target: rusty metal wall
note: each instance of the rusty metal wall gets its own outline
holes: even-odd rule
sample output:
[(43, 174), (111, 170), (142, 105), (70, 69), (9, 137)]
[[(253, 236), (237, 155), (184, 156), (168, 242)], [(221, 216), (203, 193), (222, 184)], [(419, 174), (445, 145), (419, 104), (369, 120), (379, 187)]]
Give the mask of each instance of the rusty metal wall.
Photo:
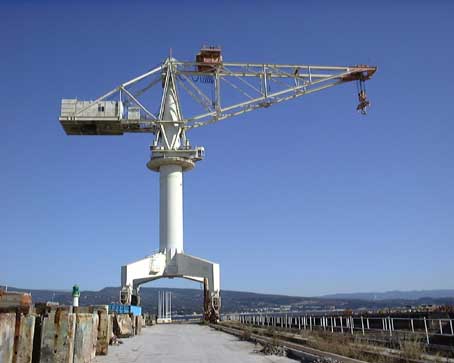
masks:
[(26, 293), (12, 292), (6, 292), (0, 288), (0, 309), (16, 308), (20, 308), (22, 311), (27, 312), (32, 304), (32, 300), (31, 295)]

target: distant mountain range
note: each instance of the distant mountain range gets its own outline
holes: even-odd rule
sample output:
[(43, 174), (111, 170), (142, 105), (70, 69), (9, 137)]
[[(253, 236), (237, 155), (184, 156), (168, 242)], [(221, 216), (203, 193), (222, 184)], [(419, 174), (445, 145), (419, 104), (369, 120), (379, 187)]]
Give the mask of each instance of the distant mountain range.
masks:
[(382, 300), (394, 300), (398, 299), (407, 300), (416, 300), (426, 298), (432, 298), (436, 299), (443, 298), (450, 298), (454, 297), (454, 289), (443, 289), (439, 290), (422, 290), (406, 291), (402, 291), (394, 290), (396, 291), (378, 292), (352, 293), (340, 293), (321, 296), (324, 298), (337, 299), (357, 299), (373, 301)]
[[(454, 290), (435, 290), (402, 292), (396, 291), (377, 293), (336, 294), (319, 297), (301, 297), (222, 290), (221, 294), (222, 298), (222, 309), (223, 313), (236, 312), (259, 311), (290, 311), (294, 312), (323, 311), (337, 309), (365, 309), (370, 310), (421, 304), (454, 305)], [(203, 289), (159, 288), (147, 287), (141, 289), (141, 303), (145, 311), (155, 312), (157, 307), (158, 291), (172, 291), (172, 311), (181, 314), (202, 313), (203, 295)], [(80, 304), (85, 305), (107, 304), (118, 301), (120, 288), (116, 287), (107, 287), (97, 291), (81, 291)], [(33, 290), (8, 287), (9, 291), (31, 292), (33, 302), (43, 302), (52, 301), (67, 305), (72, 303), (71, 291)]]

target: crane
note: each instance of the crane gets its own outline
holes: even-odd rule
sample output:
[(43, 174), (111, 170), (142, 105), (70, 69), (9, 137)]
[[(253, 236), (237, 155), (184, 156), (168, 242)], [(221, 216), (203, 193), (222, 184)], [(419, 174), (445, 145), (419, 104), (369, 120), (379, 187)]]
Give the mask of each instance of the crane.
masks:
[(192, 146), (187, 134), (194, 129), (219, 122), (261, 108), (266, 108), (296, 98), (349, 82), (357, 82), (359, 103), (356, 109), (364, 115), (369, 105), (364, 85), (373, 75), (378, 68), (366, 65), (346, 66), (330, 66), (295, 64), (240, 63), (224, 62), (220, 46), (203, 46), (194, 61), (179, 61), (170, 55), (160, 64), (143, 74), (123, 83), (94, 100), (62, 99), (59, 121), (67, 135), (122, 135), (126, 133), (150, 133), (155, 136), (150, 147), (151, 155), (146, 167), (160, 175), (159, 228), (159, 250), (144, 258), (121, 267), (121, 282), (120, 303), (125, 304), (140, 305), (140, 285), (157, 279), (179, 277), (203, 283), (205, 292), (204, 319), (218, 321), (220, 310), (220, 264), (186, 254), (183, 248), (183, 173), (194, 168), (196, 163), (205, 157), (205, 148)]

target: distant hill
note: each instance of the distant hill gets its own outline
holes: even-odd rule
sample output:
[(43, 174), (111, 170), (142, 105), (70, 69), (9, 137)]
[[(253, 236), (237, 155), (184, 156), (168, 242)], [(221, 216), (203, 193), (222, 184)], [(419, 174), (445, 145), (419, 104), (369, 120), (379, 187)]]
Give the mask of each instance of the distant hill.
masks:
[(407, 300), (415, 300), (427, 298), (439, 299), (442, 298), (454, 298), (454, 289), (444, 289), (442, 290), (425, 290), (403, 291), (397, 291), (399, 290), (384, 292), (348, 293), (341, 293), (326, 295), (322, 296), (322, 298), (337, 299), (357, 299), (373, 301), (382, 300), (394, 300), (398, 299)]
[[(391, 307), (398, 307), (423, 304), (449, 304), (454, 305), (454, 290), (443, 290), (451, 292), (451, 297), (444, 297), (447, 293), (442, 293), (437, 290), (429, 297), (431, 291), (419, 292), (421, 295), (416, 294), (417, 292), (400, 292), (380, 293), (380, 297), (387, 293), (388, 298), (377, 298), (378, 294), (371, 293), (367, 294), (338, 294), (320, 297), (302, 297), (222, 290), (221, 294), (222, 300), (222, 309), (224, 313), (234, 312), (286, 310), (294, 312), (317, 311), (340, 309), (381, 309)], [(145, 311), (156, 312), (158, 291), (172, 291), (172, 310), (177, 313), (182, 314), (202, 313), (203, 289), (158, 288), (147, 287), (141, 289), (142, 305)], [(81, 291), (80, 305), (108, 304), (119, 300), (120, 287), (107, 287), (97, 291)], [(33, 290), (8, 287), (10, 291), (31, 292), (33, 302), (42, 302), (53, 301), (63, 304), (70, 305), (72, 301), (71, 291)]]

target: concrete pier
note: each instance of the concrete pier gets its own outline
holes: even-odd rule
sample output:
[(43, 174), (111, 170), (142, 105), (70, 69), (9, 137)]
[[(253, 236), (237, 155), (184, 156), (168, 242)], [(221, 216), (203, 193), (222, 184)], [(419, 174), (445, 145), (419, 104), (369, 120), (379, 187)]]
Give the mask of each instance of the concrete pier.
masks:
[(109, 347), (109, 356), (96, 356), (94, 363), (127, 363), (131, 362), (142, 363), (153, 362), (157, 363), (188, 362), (206, 362), (229, 363), (233, 362), (252, 363), (285, 363), (294, 361), (283, 357), (267, 356), (254, 352), (260, 348), (251, 343), (241, 341), (237, 338), (228, 334), (216, 331), (207, 326), (192, 324), (161, 324), (143, 330), (142, 334), (131, 339), (125, 339), (121, 345)]

